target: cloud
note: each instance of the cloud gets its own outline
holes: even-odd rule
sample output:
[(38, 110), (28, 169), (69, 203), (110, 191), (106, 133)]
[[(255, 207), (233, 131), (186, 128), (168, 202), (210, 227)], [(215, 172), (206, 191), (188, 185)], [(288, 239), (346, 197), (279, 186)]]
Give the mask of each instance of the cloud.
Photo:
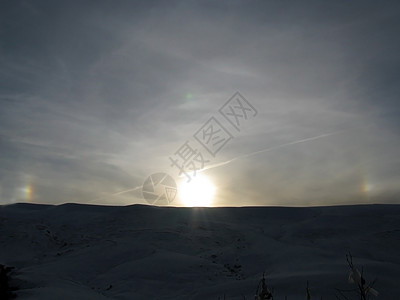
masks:
[[(228, 165), (205, 171), (220, 188), (218, 204), (322, 204), (367, 201), (362, 186), (367, 178), (375, 188), (373, 201), (380, 201), (379, 194), (396, 193), (399, 117), (397, 73), (399, 62), (398, 3), (394, 1), (382, 5), (370, 2), (348, 2), (321, 3), (312, 1), (280, 3), (265, 1), (250, 4), (244, 1), (199, 2), (175, 1), (122, 2), (115, 4), (100, 0), (95, 7), (87, 2), (54, 4), (46, 1), (34, 2), (15, 1), (0, 3), (0, 103), (0, 166), (1, 204), (21, 200), (15, 195), (30, 182), (35, 187), (33, 199), (39, 202), (51, 203), (96, 201), (109, 204), (141, 203), (140, 194), (120, 193), (138, 187), (151, 172), (164, 171), (177, 176), (177, 170), (171, 167), (168, 159), (185, 140), (194, 141), (192, 136), (210, 116), (218, 116), (218, 109), (234, 92), (239, 91), (257, 108), (260, 114), (239, 133), (230, 128), (236, 137), (210, 162), (208, 167), (233, 161)], [(335, 132), (346, 132), (318, 139), (312, 138)], [(265, 151), (253, 156), (247, 154)], [(194, 144), (200, 151), (202, 145)]]

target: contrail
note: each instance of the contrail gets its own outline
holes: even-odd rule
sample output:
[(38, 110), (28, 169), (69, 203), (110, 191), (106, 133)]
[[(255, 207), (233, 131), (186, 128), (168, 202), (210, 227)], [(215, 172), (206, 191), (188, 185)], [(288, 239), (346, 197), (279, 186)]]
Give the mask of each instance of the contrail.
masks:
[(102, 197), (97, 198), (90, 201), (88, 202), (94, 202), (105, 198), (106, 197), (115, 196), (126, 193), (138, 190), (142, 188), (142, 186), (138, 186), (136, 187), (131, 189), (125, 190), (111, 194), (106, 195)]
[[(246, 154), (238, 156), (227, 161), (214, 164), (206, 167), (200, 170), (197, 170), (198, 173), (211, 169), (223, 166), (230, 163), (242, 158), (250, 157), (261, 153), (267, 152), (278, 149), (284, 147), (297, 144), (315, 140), (318, 139), (334, 135), (343, 131), (345, 130), (339, 130), (341, 131), (336, 131), (331, 133), (323, 134), (316, 136), (295, 141), (286, 143), (280, 145), (267, 148), (261, 150)], [(93, 202), (104, 198), (105, 197), (115, 196), (119, 195), (138, 190), (142, 188), (142, 186), (138, 186), (136, 187), (131, 189), (125, 190), (94, 199), (89, 202)], [(183, 174), (179, 177), (183, 177), (184, 175)]]
[(282, 144), (280, 145), (267, 148), (254, 152), (238, 156), (227, 161), (208, 166), (202, 169), (197, 171), (199, 173), (207, 170), (223, 166), (239, 159), (253, 156), (262, 153), (267, 152), (278, 149), (284, 147), (297, 144), (315, 140), (318, 139), (334, 135), (343, 131), (345, 130), (341, 130), (330, 133), (324, 134), (323, 134), (316, 136), (299, 140)]
[(142, 186), (137, 186), (137, 187), (130, 189), (122, 191), (112, 194), (110, 195), (113, 196), (114, 196), (122, 194), (133, 191), (137, 190), (142, 188)]

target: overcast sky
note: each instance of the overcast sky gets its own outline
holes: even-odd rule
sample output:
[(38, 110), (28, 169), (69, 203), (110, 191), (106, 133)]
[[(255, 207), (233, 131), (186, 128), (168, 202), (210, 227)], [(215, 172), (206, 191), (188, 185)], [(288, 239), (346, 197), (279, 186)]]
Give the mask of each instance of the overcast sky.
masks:
[[(178, 181), (179, 168), (171, 166), (171, 158), (186, 141), (203, 154), (209, 168), (203, 172), (217, 187), (214, 205), (321, 205), (367, 203), (400, 203), (400, 98), (400, 5), (398, 1), (99, 1), (0, 1), (0, 203), (31, 202), (56, 204), (70, 202), (118, 205), (145, 203), (139, 188), (150, 173), (166, 172)], [(212, 157), (193, 136), (213, 116), (233, 137)], [(241, 122), (240, 132), (220, 114), (219, 110), (237, 91), (258, 111)], [(173, 204), (180, 205), (178, 198)]]

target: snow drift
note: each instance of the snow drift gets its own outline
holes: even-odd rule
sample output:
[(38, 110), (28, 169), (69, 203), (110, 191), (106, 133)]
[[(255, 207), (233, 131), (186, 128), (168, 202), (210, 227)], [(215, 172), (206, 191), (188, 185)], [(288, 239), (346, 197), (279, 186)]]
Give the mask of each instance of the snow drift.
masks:
[(374, 287), (380, 294), (377, 299), (398, 299), (400, 275), (400, 205), (375, 205), (297, 208), (271, 207), (217, 208), (190, 208), (156, 207), (137, 205), (121, 207), (68, 204), (57, 206), (26, 204), (0, 206), (0, 263), (13, 267), (12, 282), (19, 287), (17, 299), (177, 299), (223, 299), (224, 294), (227, 299), (254, 299), (255, 290), (264, 270), (269, 285), (274, 287), (274, 299), (305, 299), (306, 284), (308, 280), (312, 299), (335, 299), (335, 288), (351, 289), (345, 255), (349, 252), (353, 253), (355, 266), (363, 269), (366, 280), (379, 279)]

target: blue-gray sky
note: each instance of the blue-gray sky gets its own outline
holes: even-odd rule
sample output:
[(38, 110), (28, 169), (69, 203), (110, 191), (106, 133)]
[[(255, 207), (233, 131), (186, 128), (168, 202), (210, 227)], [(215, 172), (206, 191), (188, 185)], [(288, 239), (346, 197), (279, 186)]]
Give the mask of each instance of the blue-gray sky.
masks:
[(204, 171), (217, 187), (214, 205), (321, 205), (367, 203), (399, 203), (400, 175), (400, 83), (400, 3), (395, 1), (119, 1), (0, 1), (0, 204), (26, 201), (54, 204), (72, 202), (118, 205), (144, 203), (139, 190), (123, 192), (141, 186), (146, 177), (155, 172), (166, 172), (176, 178), (179, 172), (168, 160), (185, 141), (206, 155), (192, 135), (211, 117), (221, 118), (217, 110), (238, 90), (259, 112), (238, 131), (222, 123), (235, 137), (214, 156), (207, 156), (209, 166), (221, 165)]

